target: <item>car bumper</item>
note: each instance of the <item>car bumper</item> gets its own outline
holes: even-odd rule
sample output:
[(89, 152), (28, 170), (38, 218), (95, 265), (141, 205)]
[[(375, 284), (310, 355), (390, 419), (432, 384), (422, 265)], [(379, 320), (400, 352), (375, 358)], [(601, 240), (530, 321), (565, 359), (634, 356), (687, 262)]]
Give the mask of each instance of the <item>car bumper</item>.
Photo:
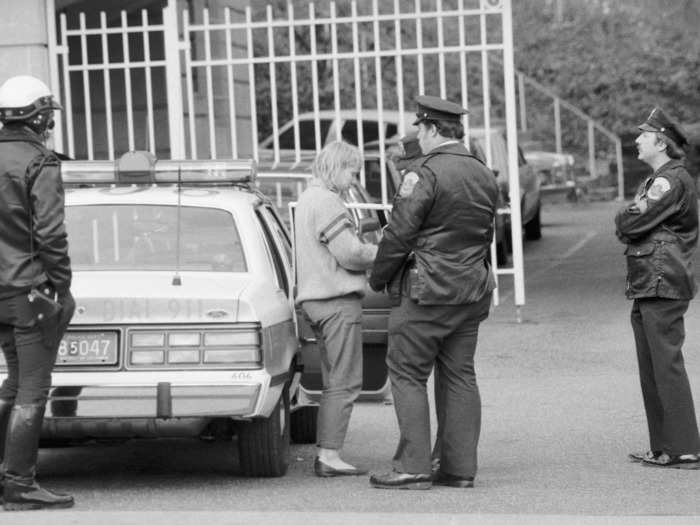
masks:
[(153, 418), (160, 419), (183, 418), (213, 418), (217, 417), (240, 418), (265, 417), (270, 414), (284, 386), (286, 378), (274, 378), (263, 370), (230, 371), (217, 370), (199, 371), (184, 370), (168, 372), (54, 372), (47, 405), (46, 418)]

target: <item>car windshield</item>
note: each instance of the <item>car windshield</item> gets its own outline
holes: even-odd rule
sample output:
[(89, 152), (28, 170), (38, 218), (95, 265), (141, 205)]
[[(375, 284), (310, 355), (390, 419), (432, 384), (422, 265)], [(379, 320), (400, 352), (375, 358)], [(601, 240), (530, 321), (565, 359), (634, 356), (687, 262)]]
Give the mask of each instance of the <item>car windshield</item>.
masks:
[(66, 221), (72, 267), (76, 270), (175, 270), (179, 265), (179, 269), (185, 271), (244, 272), (247, 268), (234, 218), (229, 212), (220, 209), (182, 206), (178, 215), (178, 206), (148, 205), (82, 205), (66, 207)]

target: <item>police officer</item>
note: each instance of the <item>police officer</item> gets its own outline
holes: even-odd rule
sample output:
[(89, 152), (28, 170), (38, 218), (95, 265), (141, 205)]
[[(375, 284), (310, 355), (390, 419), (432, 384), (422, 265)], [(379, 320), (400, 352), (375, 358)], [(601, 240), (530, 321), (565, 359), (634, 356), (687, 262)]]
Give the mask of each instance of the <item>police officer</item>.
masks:
[(680, 126), (661, 110), (656, 107), (640, 127), (641, 133), (636, 140), (639, 158), (653, 169), (653, 173), (641, 186), (631, 204), (622, 208), (615, 217), (618, 238), (626, 244), (627, 274), (626, 296), (633, 301), (631, 320), (636, 346), (641, 385), (650, 439), (650, 451), (629, 454), (630, 458), (650, 466), (681, 468), (698, 468), (700, 440), (692, 396), (681, 349), (685, 334), (683, 316), (696, 292), (692, 261), (698, 238), (698, 207), (695, 186), (682, 161), (682, 146), (688, 142)]
[[(44, 145), (54, 124), (53, 112), (61, 107), (43, 82), (31, 76), (17, 76), (9, 79), (0, 86), (0, 165), (0, 322), (0, 342), (7, 366), (8, 375), (0, 388), (0, 448), (2, 452), (3, 504), (5, 510), (29, 510), (50, 507), (69, 507), (73, 505), (73, 497), (52, 492), (39, 486), (35, 479), (39, 440), (52, 372), (60, 339), (73, 313), (75, 304), (70, 293), (71, 272), (66, 231), (64, 225), (64, 198), (58, 158)], [(53, 315), (40, 316), (29, 301), (29, 293), (34, 287), (49, 296), (57, 298), (59, 305)]]
[[(416, 99), (419, 144), (424, 155), (405, 175), (395, 202), (390, 223), (385, 230), (370, 278), (370, 285), (375, 291), (386, 290), (399, 297), (389, 316), (389, 342), (387, 362), (400, 433), (400, 439), (392, 473), (371, 475), (370, 484), (378, 488), (426, 489), (433, 483), (456, 487), (472, 487), (477, 467), (476, 452), (480, 429), (481, 405), (474, 369), (474, 359), (479, 325), (488, 315), (495, 282), (487, 257), (492, 236), (498, 189), (493, 173), (469, 152), (461, 140), (465, 136), (460, 116), (467, 112), (457, 104), (432, 96), (421, 96)], [(439, 387), (436, 404), (438, 416), (438, 436), (441, 441), (441, 469), (431, 477), (430, 422), (426, 383), (435, 364)]]

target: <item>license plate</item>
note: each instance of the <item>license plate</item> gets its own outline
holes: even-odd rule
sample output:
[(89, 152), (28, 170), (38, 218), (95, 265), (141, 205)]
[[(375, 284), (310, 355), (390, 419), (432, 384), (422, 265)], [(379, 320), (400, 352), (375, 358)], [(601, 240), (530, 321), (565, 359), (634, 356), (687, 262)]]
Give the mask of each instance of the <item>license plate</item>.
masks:
[(117, 333), (106, 331), (104, 332), (76, 332), (66, 333), (62, 339), (59, 347), (56, 362), (57, 365), (112, 365), (117, 363), (118, 352), (117, 349)]

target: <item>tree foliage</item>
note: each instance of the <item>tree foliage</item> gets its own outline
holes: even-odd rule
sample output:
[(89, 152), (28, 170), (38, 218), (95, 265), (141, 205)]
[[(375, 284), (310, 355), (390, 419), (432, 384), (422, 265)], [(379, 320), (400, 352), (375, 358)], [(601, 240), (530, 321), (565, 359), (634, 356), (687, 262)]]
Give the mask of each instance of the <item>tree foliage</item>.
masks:
[(697, 25), (700, 18), (700, 4), (698, 0), (670, 1), (619, 0), (574, 2), (562, 0), (563, 21), (556, 21), (555, 3), (550, 0), (513, 1), (514, 18), (515, 62), (518, 69), (531, 76), (617, 133), (625, 133), (641, 122), (654, 106), (660, 106), (683, 122), (699, 121), (700, 89), (697, 73), (700, 68), (700, 41), (697, 37)]

